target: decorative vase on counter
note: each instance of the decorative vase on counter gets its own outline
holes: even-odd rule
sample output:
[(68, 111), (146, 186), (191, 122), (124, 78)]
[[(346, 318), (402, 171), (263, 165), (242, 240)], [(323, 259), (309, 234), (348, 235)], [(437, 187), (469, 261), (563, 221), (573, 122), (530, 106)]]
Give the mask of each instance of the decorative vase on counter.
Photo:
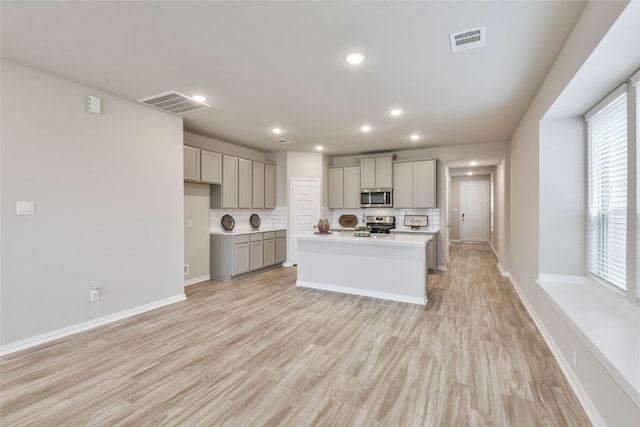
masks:
[(329, 232), (330, 225), (329, 224), (328, 220), (325, 218), (321, 218), (317, 226), (318, 232), (324, 234)]

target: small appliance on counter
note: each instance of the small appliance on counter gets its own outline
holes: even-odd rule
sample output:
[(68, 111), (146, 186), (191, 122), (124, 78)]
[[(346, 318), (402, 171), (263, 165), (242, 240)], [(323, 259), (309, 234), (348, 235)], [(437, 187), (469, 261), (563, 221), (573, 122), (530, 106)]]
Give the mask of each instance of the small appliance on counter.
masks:
[(428, 216), (424, 215), (405, 215), (404, 222), (404, 226), (410, 226), (412, 230), (418, 230), (422, 227), (428, 226)]

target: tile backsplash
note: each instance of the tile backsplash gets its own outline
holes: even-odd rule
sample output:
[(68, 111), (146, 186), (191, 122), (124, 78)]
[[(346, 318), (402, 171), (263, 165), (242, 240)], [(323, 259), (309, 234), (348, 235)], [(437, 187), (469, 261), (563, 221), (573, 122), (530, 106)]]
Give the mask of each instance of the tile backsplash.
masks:
[(210, 209), (210, 231), (223, 231), (221, 224), (221, 218), (225, 215), (231, 215), (235, 221), (235, 225), (234, 229), (247, 230), (252, 229), (249, 221), (251, 214), (257, 214), (260, 218), (261, 228), (287, 228), (288, 208), (283, 206), (272, 209)]
[[(255, 213), (261, 218), (261, 228), (288, 228), (288, 207), (281, 206), (274, 209), (210, 209), (210, 231), (223, 231), (221, 224), (221, 218), (226, 214), (230, 215), (234, 218), (236, 230), (248, 230), (252, 229), (249, 220), (250, 216)], [(409, 228), (404, 225), (404, 215), (427, 215), (428, 219), (429, 227), (435, 227), (439, 228), (440, 218), (440, 209), (402, 209), (384, 208), (374, 209), (370, 208), (366, 209), (328, 209), (326, 206), (322, 208), (322, 217), (329, 219), (331, 228), (337, 228), (341, 227), (338, 222), (341, 215), (355, 215), (358, 219), (358, 225), (363, 225), (363, 215), (371, 216), (392, 215), (396, 217), (396, 229)]]
[(397, 229), (410, 228), (404, 226), (404, 219), (405, 215), (424, 215), (428, 216), (428, 221), (429, 227), (435, 227), (439, 228), (440, 220), (440, 209), (404, 209), (382, 208), (352, 209), (329, 209), (325, 207), (323, 210), (323, 215), (328, 218), (332, 227), (337, 228), (341, 227), (338, 221), (341, 215), (355, 215), (358, 219), (358, 225), (364, 225), (364, 216), (382, 216), (384, 215), (395, 216), (396, 226)]

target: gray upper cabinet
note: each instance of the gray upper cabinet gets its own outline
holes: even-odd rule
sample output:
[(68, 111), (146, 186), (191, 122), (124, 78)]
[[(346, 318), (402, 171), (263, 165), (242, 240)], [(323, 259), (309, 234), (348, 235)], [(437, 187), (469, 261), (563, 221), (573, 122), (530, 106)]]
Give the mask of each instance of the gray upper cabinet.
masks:
[(436, 160), (424, 160), (426, 161), (396, 163), (393, 165), (394, 177), (394, 195), (393, 204), (394, 208), (436, 208)]
[(221, 184), (222, 180), (222, 156), (221, 154), (188, 146), (183, 146), (183, 161), (184, 181), (200, 182), (210, 184)]
[(200, 182), (200, 149), (195, 148), (187, 146), (183, 146), (183, 163), (184, 181), (191, 181)]
[(275, 166), (232, 156), (222, 155), (222, 185), (211, 185), (210, 209), (265, 208), (275, 208), (276, 200), (276, 181)]
[(361, 159), (361, 163), (360, 167), (361, 171), (361, 188), (372, 188), (376, 186), (375, 163), (375, 158), (368, 158), (364, 159)]
[(376, 163), (376, 187), (393, 187), (392, 172), (392, 157), (375, 157)]
[(360, 169), (361, 179), (361, 188), (378, 188), (393, 187), (393, 182), (392, 157), (381, 157), (361, 159)]
[(238, 208), (252, 208), (252, 199), (253, 195), (252, 190), (252, 161), (240, 158), (238, 161)]
[(265, 208), (265, 164), (260, 162), (255, 162), (255, 160), (252, 164), (252, 208)]
[(238, 208), (238, 157), (223, 155), (223, 174), (222, 197), (222, 203), (221, 208)]
[(328, 173), (328, 185), (329, 193), (328, 208), (360, 208), (360, 197), (361, 189), (360, 180), (361, 176), (360, 167), (355, 166), (351, 167), (341, 167), (329, 168)]
[(265, 164), (264, 177), (264, 208), (272, 209), (276, 207), (276, 167), (273, 165)]
[(433, 208), (437, 207), (437, 185), (436, 160), (428, 160), (424, 161), (414, 162), (413, 167), (413, 181), (414, 185), (413, 190), (413, 203), (415, 208)]
[(405, 163), (396, 163), (393, 165), (395, 186), (393, 192), (393, 208), (413, 208), (413, 165), (410, 161)]
[(339, 209), (344, 208), (344, 168), (338, 167), (340, 168), (328, 168), (328, 208), (333, 209)]
[(221, 154), (204, 150), (201, 150), (200, 154), (201, 158), (201, 182), (213, 184), (222, 184), (222, 156)]
[(356, 166), (352, 167), (344, 167), (344, 208), (360, 208), (361, 202), (361, 187), (360, 180), (361, 176), (360, 171), (360, 167)]

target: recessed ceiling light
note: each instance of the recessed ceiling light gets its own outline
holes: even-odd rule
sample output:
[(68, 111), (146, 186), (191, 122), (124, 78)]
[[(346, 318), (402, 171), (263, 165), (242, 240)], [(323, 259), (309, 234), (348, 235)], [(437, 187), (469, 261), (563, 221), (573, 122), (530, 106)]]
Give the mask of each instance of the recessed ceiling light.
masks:
[(345, 58), (345, 60), (349, 63), (353, 65), (356, 65), (361, 63), (366, 59), (366, 55), (364, 53), (360, 52), (355, 52), (348, 54)]
[(416, 134), (414, 134), (410, 136), (410, 139), (415, 141), (421, 138), (420, 137), (420, 136)]
[(194, 101), (199, 102), (201, 103), (206, 101), (208, 99), (204, 96), (200, 95), (196, 95), (192, 96), (192, 98)]
[(403, 110), (398, 108), (397, 108), (390, 110), (390, 112), (389, 113), (394, 116), (398, 116), (402, 114), (403, 112)]
[(282, 129), (280, 128), (272, 128), (272, 132), (275, 134), (280, 134), (282, 131)]
[(479, 163), (476, 161), (471, 161), (469, 164), (472, 166), (475, 166)]
[(319, 145), (314, 148), (318, 151), (322, 151), (323, 149), (323, 147)]
[(472, 174), (473, 176), (473, 172), (467, 172), (467, 175), (471, 176)]
[(371, 126), (367, 125), (363, 125), (361, 128), (361, 131), (366, 132), (370, 131), (371, 130)]

